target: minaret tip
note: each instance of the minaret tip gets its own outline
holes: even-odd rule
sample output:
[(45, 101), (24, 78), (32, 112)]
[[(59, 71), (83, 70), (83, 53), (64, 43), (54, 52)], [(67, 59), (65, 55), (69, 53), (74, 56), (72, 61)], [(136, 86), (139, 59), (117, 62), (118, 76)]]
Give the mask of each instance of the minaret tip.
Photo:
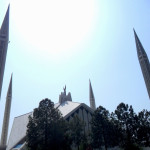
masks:
[(96, 108), (96, 107), (94, 95), (91, 83), (90, 79), (89, 82), (89, 96), (90, 106), (94, 111)]
[(10, 83), (12, 81), (13, 73), (11, 73)]
[(135, 29), (133, 28), (134, 35), (137, 36)]
[(135, 38), (136, 46), (138, 58), (141, 68), (145, 82), (147, 90), (149, 97), (150, 99), (150, 66), (148, 58), (146, 53), (136, 33), (134, 29), (134, 34)]
[(9, 10), (10, 6), (10, 2), (8, 5), (8, 9), (6, 10)]
[(7, 17), (9, 15), (10, 5), (10, 3), (7, 8), (6, 15)]

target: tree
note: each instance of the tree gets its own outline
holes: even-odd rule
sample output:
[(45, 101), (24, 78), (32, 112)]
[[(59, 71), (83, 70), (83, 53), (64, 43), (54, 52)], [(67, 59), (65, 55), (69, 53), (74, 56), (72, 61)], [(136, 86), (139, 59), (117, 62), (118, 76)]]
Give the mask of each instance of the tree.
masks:
[(116, 118), (116, 117), (115, 113), (112, 112), (110, 117), (111, 117), (110, 121), (112, 125), (112, 129), (111, 132), (112, 130), (111, 139), (111, 143), (112, 147), (122, 145), (122, 142), (121, 144), (123, 137), (122, 132), (122, 128), (119, 123), (119, 122)]
[(112, 138), (114, 134), (113, 129), (114, 129), (113, 124), (114, 123), (110, 121), (110, 116), (109, 111), (104, 108), (105, 107), (99, 106), (94, 113), (92, 119), (91, 123), (92, 129), (92, 134), (93, 144), (94, 148), (99, 148), (100, 150), (103, 145), (105, 148), (105, 150), (107, 150), (107, 148), (113, 146), (113, 140)]
[(117, 106), (117, 109), (115, 111), (116, 119), (118, 122), (119, 127), (121, 127), (122, 133), (122, 146), (127, 147), (129, 146), (127, 145), (133, 145), (131, 144), (136, 143), (137, 139), (137, 128), (138, 118), (133, 109), (132, 106), (128, 106), (127, 104), (121, 103)]
[(57, 108), (54, 108), (54, 103), (50, 101), (52, 100), (47, 99), (43, 99), (39, 104), (39, 107), (35, 109), (34, 109), (33, 113), (29, 118), (29, 122), (27, 126), (26, 140), (27, 146), (29, 149), (33, 150), (51, 150), (49, 149), (56, 150), (61, 150), (65, 147), (66, 137), (65, 138), (66, 128), (66, 123), (63, 118), (61, 114)]
[(138, 130), (137, 130), (138, 144), (140, 144), (142, 146), (150, 146), (150, 111), (148, 111), (144, 109), (144, 110), (138, 113)]
[(80, 145), (83, 144), (84, 141), (86, 137), (85, 136), (84, 129), (85, 125), (83, 121), (81, 121), (77, 115), (75, 115), (69, 124), (69, 129), (68, 133), (69, 131), (69, 136), (72, 141), (72, 142), (78, 149), (79, 150)]

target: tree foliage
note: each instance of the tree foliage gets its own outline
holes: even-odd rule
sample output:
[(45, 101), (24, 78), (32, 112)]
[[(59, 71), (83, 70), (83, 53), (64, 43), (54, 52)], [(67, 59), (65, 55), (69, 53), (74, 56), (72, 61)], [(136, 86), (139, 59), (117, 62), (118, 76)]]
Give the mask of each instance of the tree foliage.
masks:
[(122, 133), (122, 141), (123, 139), (122, 144), (124, 145), (134, 143), (136, 143), (137, 139), (137, 126), (138, 118), (133, 109), (132, 106), (126, 105), (128, 104), (120, 103), (117, 107), (117, 109), (115, 111), (116, 118), (118, 121), (119, 127), (121, 127)]
[(150, 146), (150, 111), (144, 110), (138, 113), (138, 127), (137, 134), (138, 144), (140, 144), (142, 146)]
[(65, 122), (61, 114), (58, 109), (54, 108), (54, 103), (50, 101), (52, 100), (47, 99), (43, 99), (39, 104), (39, 107), (35, 109), (34, 108), (33, 115), (29, 117), (29, 122), (27, 126), (26, 140), (27, 146), (29, 149), (33, 150), (51, 150), (49, 149), (56, 150), (60, 150), (64, 148), (65, 147), (64, 142), (65, 144), (65, 137), (66, 127)]
[(79, 146), (83, 143), (85, 139), (85, 135), (84, 131), (85, 125), (83, 121), (82, 122), (76, 114), (70, 122), (69, 125), (69, 131), (68, 129), (70, 139), (72, 140), (72, 144), (79, 149)]
[(100, 147), (104, 146), (106, 150), (107, 150), (107, 148), (115, 145), (114, 142), (113, 137), (114, 139), (115, 132), (114, 132), (115, 130), (113, 122), (112, 123), (110, 119), (110, 115), (109, 111), (104, 108), (105, 107), (99, 106), (94, 113), (92, 119), (91, 123), (92, 127), (92, 132), (93, 146), (96, 148), (102, 148)]
[(115, 111), (111, 113), (111, 116), (109, 113), (105, 108), (101, 106), (97, 108), (93, 115), (91, 124), (92, 126), (92, 134), (93, 144), (94, 148), (99, 148), (99, 149), (103, 146), (104, 146), (106, 150), (108, 147), (118, 146), (122, 147), (126, 150), (140, 150), (139, 146), (146, 146), (144, 147), (150, 146), (150, 112), (146, 110), (144, 110), (138, 113), (138, 115), (135, 113), (133, 107), (128, 105), (129, 104), (120, 103), (117, 107)]
[[(72, 145), (79, 149), (86, 149), (88, 142), (88, 148), (92, 149), (91, 147), (100, 149), (103, 147), (107, 150), (109, 147), (120, 146), (127, 150), (140, 150), (139, 146), (150, 146), (150, 111), (144, 110), (138, 113), (138, 115), (135, 113), (133, 107), (123, 103), (120, 103), (117, 107), (115, 111), (110, 114), (104, 107), (100, 106), (94, 111), (91, 122), (91, 133), (88, 135), (85, 130), (85, 123), (80, 120), (78, 116), (74, 116), (72, 120), (68, 122), (64, 120), (61, 114), (57, 108), (54, 108), (54, 103), (48, 99), (44, 99), (39, 103), (39, 107), (34, 110), (31, 116), (29, 116), (29, 122), (27, 126), (26, 140), (27, 146), (29, 150), (70, 150)], [(92, 141), (87, 141), (90, 139)]]

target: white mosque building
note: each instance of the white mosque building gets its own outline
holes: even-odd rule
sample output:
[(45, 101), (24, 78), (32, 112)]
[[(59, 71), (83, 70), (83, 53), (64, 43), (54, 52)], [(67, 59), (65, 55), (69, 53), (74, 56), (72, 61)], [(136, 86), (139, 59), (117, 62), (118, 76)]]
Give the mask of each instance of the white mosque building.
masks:
[[(32, 112), (19, 116), (15, 117), (14, 119), (9, 138), (8, 137), (8, 130), (10, 114), (11, 107), (12, 93), (12, 74), (11, 76), (10, 83), (8, 89), (6, 100), (4, 116), (3, 123), (1, 138), (0, 149), (7, 150), (24, 150), (25, 148), (25, 141), (27, 126), (29, 120), (28, 119), (29, 115), (32, 115)], [(92, 115), (93, 111), (96, 109), (95, 100), (90, 80), (89, 83), (89, 92), (90, 108), (87, 104), (77, 102), (73, 102), (71, 97), (71, 93), (66, 94), (66, 87), (64, 88), (64, 92), (62, 92), (59, 96), (59, 102), (55, 104), (55, 108), (59, 109), (59, 110), (64, 118), (68, 121), (69, 121), (76, 115), (82, 120), (85, 122), (86, 126), (85, 125), (85, 130), (88, 132), (90, 129), (90, 122)], [(6, 58), (8, 45), (9, 41), (9, 5), (8, 8), (2, 24), (0, 30), (0, 96), (1, 94), (2, 85), (4, 72)]]
[[(27, 126), (29, 120), (28, 119), (29, 115), (32, 115), (32, 112), (19, 116), (15, 117), (14, 120), (9, 138), (8, 137), (8, 130), (10, 114), (12, 97), (12, 74), (11, 76), (10, 83), (8, 89), (6, 100), (3, 124), (0, 142), (0, 149), (7, 150), (24, 150), (25, 148), (25, 141)], [(90, 80), (89, 82), (89, 94), (90, 108), (87, 104), (77, 102), (73, 102), (71, 97), (71, 93), (66, 94), (66, 87), (64, 88), (64, 92), (61, 93), (59, 97), (59, 102), (55, 104), (55, 108), (59, 109), (59, 110), (62, 114), (63, 118), (69, 121), (76, 115), (82, 120), (85, 122), (86, 126), (85, 125), (85, 130), (88, 132), (90, 129), (90, 122), (92, 115), (92, 114), (96, 108), (94, 94), (92, 88)], [(5, 67), (6, 58), (9, 40), (9, 5), (5, 16), (0, 29), (0, 95), (1, 97), (2, 86)], [(141, 68), (145, 82), (145, 84), (150, 98), (150, 66), (148, 58), (146, 53), (135, 31), (134, 32), (136, 45), (138, 57)]]
[[(68, 93), (68, 95), (66, 95), (66, 91), (64, 90), (59, 97), (59, 102), (55, 104), (55, 108), (59, 109), (59, 110), (64, 118), (65, 119), (68, 121), (72, 120), (73, 117), (77, 115), (80, 119), (84, 121), (86, 125), (85, 126), (85, 130), (86, 132), (90, 131), (90, 122), (92, 115), (93, 112), (95, 108), (96, 107), (92, 108), (83, 103), (75, 102), (72, 101), (71, 97), (71, 93)], [(27, 128), (28, 120), (29, 115), (32, 115), (32, 112), (25, 114), (14, 118), (14, 120), (11, 131), (8, 141), (7, 148), (6, 150), (24, 150), (25, 148), (25, 140)], [(92, 88), (90, 82), (90, 98), (92, 105), (90, 106), (95, 106), (95, 100), (94, 100)]]

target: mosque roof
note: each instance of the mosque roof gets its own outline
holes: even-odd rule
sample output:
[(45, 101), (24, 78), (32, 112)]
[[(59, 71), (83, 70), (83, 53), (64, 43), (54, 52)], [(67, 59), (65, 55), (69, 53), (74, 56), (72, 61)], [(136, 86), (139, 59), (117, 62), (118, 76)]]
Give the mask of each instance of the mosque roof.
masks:
[(83, 103), (79, 103), (70, 101), (64, 101), (64, 102), (60, 104), (60, 103), (55, 104), (55, 108), (58, 108), (60, 112), (61, 112), (63, 117), (66, 117), (71, 111), (72, 113), (72, 109), (73, 110), (82, 104)]
[[(32, 115), (32, 112), (25, 114), (14, 118), (13, 126), (12, 127), (8, 142), (7, 149), (5, 150), (10, 150), (12, 148), (17, 144), (18, 144), (18, 142), (25, 138), (26, 134), (27, 127), (28, 121), (29, 114), (30, 115)], [(74, 102), (70, 101), (65, 101), (62, 103), (56, 103), (54, 106), (54, 107), (59, 109), (62, 115), (65, 119), (73, 113), (80, 107), (81, 107), (81, 106), (86, 108), (87, 109), (92, 113), (93, 111), (90, 107), (83, 103)]]

